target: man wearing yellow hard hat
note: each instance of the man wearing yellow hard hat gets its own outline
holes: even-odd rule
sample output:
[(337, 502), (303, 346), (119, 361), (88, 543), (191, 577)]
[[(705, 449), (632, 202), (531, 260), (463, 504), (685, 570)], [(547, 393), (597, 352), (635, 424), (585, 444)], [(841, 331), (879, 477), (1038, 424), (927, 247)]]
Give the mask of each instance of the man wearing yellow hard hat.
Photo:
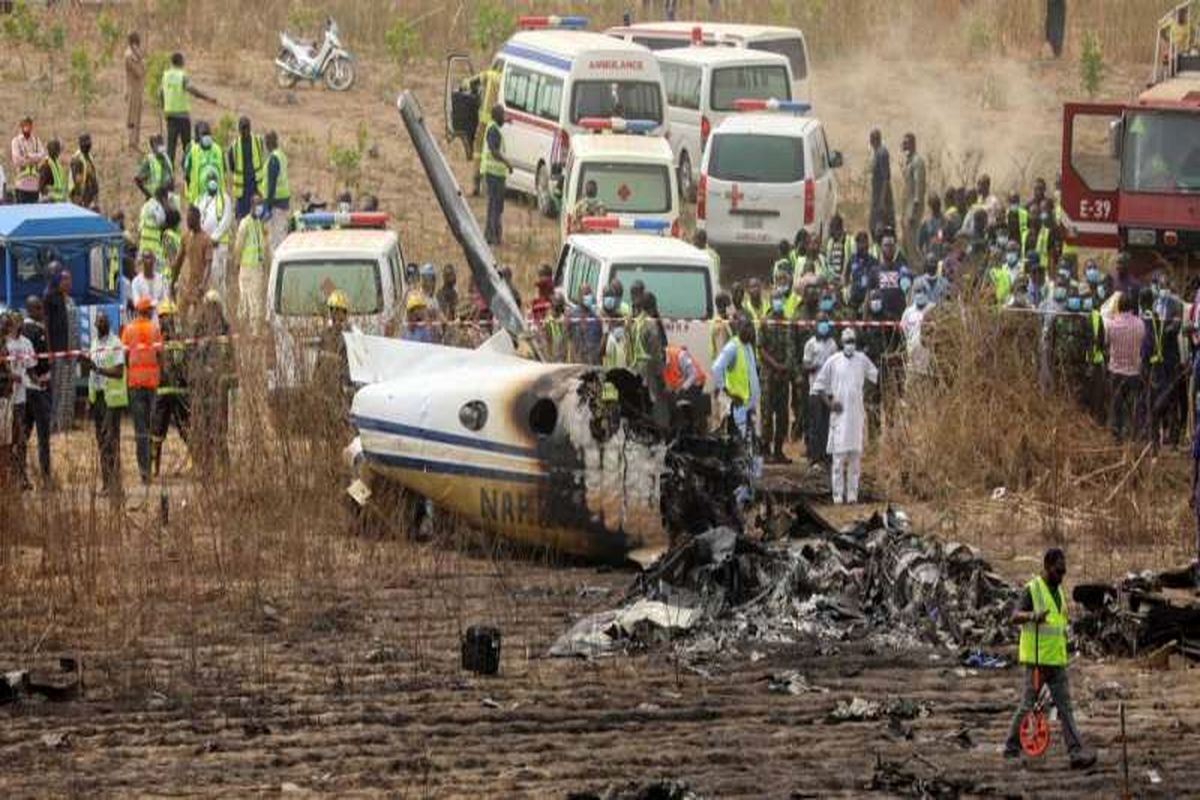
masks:
[(151, 461), (153, 474), (156, 478), (160, 472), (162, 447), (170, 426), (174, 425), (181, 438), (186, 444), (189, 440), (190, 424), (190, 398), (188, 384), (188, 354), (179, 334), (177, 323), (177, 306), (169, 299), (164, 299), (158, 305), (157, 310), (163, 341), (161, 364), (161, 375), (151, 416)]
[(327, 319), (319, 339), (317, 363), (314, 373), (314, 382), (319, 393), (331, 400), (331, 414), (340, 421), (348, 421), (349, 404), (355, 390), (350, 378), (344, 334), (350, 329), (348, 319), (350, 311), (349, 298), (343, 290), (334, 289), (326, 298)]

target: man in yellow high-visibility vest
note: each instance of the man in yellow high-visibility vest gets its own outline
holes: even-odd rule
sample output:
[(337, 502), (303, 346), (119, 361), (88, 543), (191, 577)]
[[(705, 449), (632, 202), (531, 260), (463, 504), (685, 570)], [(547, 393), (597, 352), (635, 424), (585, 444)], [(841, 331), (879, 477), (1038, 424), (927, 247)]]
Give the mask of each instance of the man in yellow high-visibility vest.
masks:
[(42, 202), (58, 203), (67, 202), (69, 183), (69, 175), (67, 166), (60, 161), (61, 149), (61, 144), (58, 139), (52, 139), (46, 144), (47, 156), (39, 171), (39, 190)]
[(1073, 716), (1067, 676), (1068, 659), (1067, 652), (1068, 611), (1062, 583), (1066, 573), (1065, 553), (1060, 548), (1050, 548), (1044, 555), (1042, 572), (1026, 583), (1017, 607), (1012, 614), (1012, 624), (1020, 625), (1019, 660), (1023, 667), (1024, 690), (1021, 703), (1012, 721), (1004, 750), (1005, 758), (1017, 758), (1020, 753), (1019, 729), (1022, 718), (1036, 703), (1038, 692), (1034, 687), (1034, 670), (1040, 674), (1039, 685), (1047, 685), (1061, 722), (1071, 768), (1076, 769), (1090, 768), (1096, 761), (1096, 753), (1084, 748)]
[(166, 144), (170, 162), (174, 168), (177, 143), (182, 145), (182, 152), (187, 154), (192, 138), (190, 110), (190, 95), (211, 103), (216, 103), (215, 99), (191, 85), (184, 67), (183, 53), (175, 52), (170, 57), (170, 66), (163, 73), (161, 80), (161, 99), (166, 128)]
[(263, 214), (260, 195), (255, 192), (251, 213), (244, 217), (239, 224), (236, 236), (231, 269), (237, 272), (238, 308), (240, 316), (256, 322), (265, 316), (265, 272), (269, 267), (271, 258), (270, 241), (262, 220)]
[(511, 170), (505, 151), (501, 129), (505, 123), (505, 112), (503, 106), (496, 104), (492, 110), (492, 120), (487, 127), (480, 162), (480, 174), (486, 183), (487, 193), (487, 212), (485, 228), (485, 239), (489, 244), (496, 245), (500, 244), (502, 239), (502, 222), (507, 178)]
[(239, 118), (237, 139), (228, 146), (226, 153), (226, 168), (232, 182), (232, 195), (235, 202), (235, 215), (238, 221), (250, 212), (252, 199), (255, 194), (265, 195), (265, 178), (266, 152), (262, 139), (252, 132), (250, 119), (245, 115)]

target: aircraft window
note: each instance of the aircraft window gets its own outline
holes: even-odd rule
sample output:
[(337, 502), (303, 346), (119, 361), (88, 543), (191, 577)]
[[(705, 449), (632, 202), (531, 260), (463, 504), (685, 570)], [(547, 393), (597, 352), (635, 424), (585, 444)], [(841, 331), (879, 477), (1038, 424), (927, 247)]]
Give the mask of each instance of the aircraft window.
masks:
[(473, 431), (477, 431), (483, 428), (486, 423), (488, 415), (487, 405), (482, 401), (476, 400), (465, 403), (461, 408), (459, 414), (459, 418), (462, 425), (469, 430)]
[(548, 436), (553, 432), (556, 425), (558, 412), (555, 403), (547, 398), (541, 398), (534, 403), (530, 411), (529, 424), (532, 431), (539, 436)]

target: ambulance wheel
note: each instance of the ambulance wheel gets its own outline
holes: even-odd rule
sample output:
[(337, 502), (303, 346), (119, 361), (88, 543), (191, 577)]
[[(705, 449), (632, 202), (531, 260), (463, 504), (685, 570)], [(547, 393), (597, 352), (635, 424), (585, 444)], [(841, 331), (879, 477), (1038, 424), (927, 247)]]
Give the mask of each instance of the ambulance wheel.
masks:
[(549, 178), (549, 171), (544, 163), (538, 166), (535, 178), (536, 202), (539, 210), (545, 217), (555, 217), (555, 205)]
[(688, 153), (686, 151), (681, 153), (678, 174), (679, 193), (682, 200), (694, 203), (697, 199), (697, 188), (692, 173), (692, 167)]

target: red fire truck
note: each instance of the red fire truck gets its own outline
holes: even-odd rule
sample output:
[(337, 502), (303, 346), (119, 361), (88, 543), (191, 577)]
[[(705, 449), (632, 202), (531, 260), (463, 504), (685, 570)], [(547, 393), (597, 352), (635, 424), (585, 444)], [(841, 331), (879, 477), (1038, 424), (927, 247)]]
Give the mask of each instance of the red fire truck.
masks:
[(1133, 271), (1142, 272), (1162, 265), (1163, 258), (1176, 266), (1200, 265), (1200, 0), (1189, 0), (1165, 16), (1159, 23), (1154, 69), (1150, 86), (1130, 103), (1071, 103), (1064, 105), (1061, 201), (1068, 242), (1084, 247), (1122, 250), (1130, 254)]

